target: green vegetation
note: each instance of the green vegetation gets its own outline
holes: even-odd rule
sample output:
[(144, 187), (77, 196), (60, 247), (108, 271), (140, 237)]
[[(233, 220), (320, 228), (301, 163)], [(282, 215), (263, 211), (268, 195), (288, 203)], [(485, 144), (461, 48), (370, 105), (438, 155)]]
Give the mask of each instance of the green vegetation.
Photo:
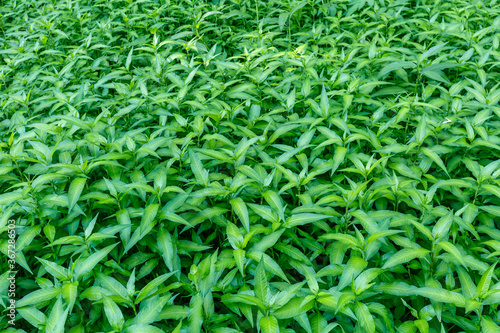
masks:
[[(373, 332), (425, 333), (458, 332), (500, 332), (500, 284), (498, 280), (500, 251), (500, 5), (497, 1), (441, 0), (232, 0), (206, 1), (184, 0), (5, 0), (0, 3), (0, 280), (0, 331), (7, 332), (235, 333), (240, 332), (284, 333)], [(8, 322), (9, 219), (16, 220), (16, 326)]]

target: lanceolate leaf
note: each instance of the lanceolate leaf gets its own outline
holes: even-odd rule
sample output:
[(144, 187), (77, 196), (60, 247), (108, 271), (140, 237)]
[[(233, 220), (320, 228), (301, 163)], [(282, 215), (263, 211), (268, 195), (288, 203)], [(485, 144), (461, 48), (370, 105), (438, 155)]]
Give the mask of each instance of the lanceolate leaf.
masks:
[(476, 294), (480, 297), (484, 297), (485, 293), (489, 290), (490, 286), (491, 280), (494, 274), (494, 270), (496, 266), (496, 262), (486, 270), (483, 274), (477, 286), (477, 290)]
[(262, 332), (265, 333), (277, 333), (279, 332), (279, 328), (278, 321), (275, 316), (268, 316), (266, 317), (262, 317), (259, 322), (259, 326)]
[(443, 241), (438, 243), (439, 246), (452, 255), (455, 259), (463, 265), (461, 266), (466, 266), (466, 265), (463, 259), (463, 256), (457, 248), (451, 243), (446, 241)]
[(122, 313), (120, 309), (116, 303), (108, 297), (104, 294), (102, 298), (104, 307), (104, 311), (109, 322), (111, 326), (112, 327), (116, 330), (121, 330), (124, 324), (124, 318)]
[(355, 308), (355, 313), (358, 320), (358, 323), (363, 327), (366, 332), (373, 333), (376, 331), (376, 328), (374, 320), (367, 306), (361, 302), (357, 302)]
[(232, 207), (232, 208), (242, 223), (246, 231), (249, 232), (250, 224), (249, 216), (248, 211), (246, 205), (242, 199), (240, 198), (237, 198), (230, 200), (230, 203)]
[(77, 279), (88, 273), (102, 260), (107, 256), (109, 252), (119, 244), (113, 244), (91, 255), (84, 260), (77, 263), (73, 276), (76, 280)]
[(198, 182), (206, 187), (208, 186), (209, 179), (208, 176), (209, 175), (207, 170), (203, 168), (203, 165), (197, 154), (192, 150), (190, 150), (189, 153), (190, 158), (191, 162), (191, 168), (196, 178), (197, 182)]
[(368, 264), (365, 260), (356, 256), (352, 256), (349, 260), (345, 266), (340, 279), (338, 287), (340, 291), (341, 290), (352, 283), (353, 279), (357, 277), (358, 274), (365, 269)]
[(495, 323), (491, 318), (487, 316), (483, 316), (481, 319), (481, 329), (486, 333), (496, 333), (500, 332), (500, 326)]
[(169, 270), (172, 271), (174, 270), (174, 255), (175, 257), (173, 240), (171, 235), (166, 229), (161, 226), (159, 231), (158, 238), (158, 247), (161, 252), (162, 257)]
[(462, 295), (455, 292), (449, 291), (445, 289), (432, 287), (423, 287), (415, 291), (417, 294), (435, 301), (454, 304), (459, 307), (465, 307), (465, 299)]
[(300, 225), (304, 225), (310, 223), (319, 221), (323, 219), (329, 218), (331, 216), (311, 213), (303, 213), (301, 214), (295, 214), (288, 218), (284, 224), (284, 227), (289, 228), (295, 227)]
[(134, 303), (138, 304), (152, 293), (154, 289), (161, 285), (162, 283), (172, 276), (175, 272), (170, 272), (157, 277), (146, 285), (138, 294)]
[(270, 292), (267, 280), (264, 263), (265, 260), (263, 256), (258, 264), (255, 272), (254, 283), (256, 297), (260, 299), (263, 303), (267, 303), (270, 297)]
[(68, 213), (70, 213), (77, 202), (82, 192), (86, 182), (86, 178), (78, 177), (80, 178), (75, 178), (71, 183), (68, 192)]
[(25, 319), (27, 322), (36, 327), (40, 329), (45, 325), (47, 318), (44, 313), (40, 311), (34, 307), (24, 307), (17, 309), (17, 310), (21, 317)]
[(189, 328), (190, 332), (192, 332), (196, 333), (201, 332), (201, 326), (203, 322), (202, 313), (202, 297), (200, 293), (196, 293), (191, 299), (189, 307), (189, 315), (188, 319), (189, 323)]
[(405, 263), (416, 258), (421, 258), (431, 251), (421, 248), (415, 248), (413, 249), (405, 249), (401, 250), (390, 257), (385, 263), (382, 267), (382, 269), (387, 269), (403, 263)]
[(39, 303), (50, 300), (60, 295), (61, 291), (61, 287), (51, 287), (44, 289), (40, 289), (32, 292), (25, 296), (20, 300), (16, 302), (16, 306), (19, 306), (20, 308), (31, 305), (36, 305)]

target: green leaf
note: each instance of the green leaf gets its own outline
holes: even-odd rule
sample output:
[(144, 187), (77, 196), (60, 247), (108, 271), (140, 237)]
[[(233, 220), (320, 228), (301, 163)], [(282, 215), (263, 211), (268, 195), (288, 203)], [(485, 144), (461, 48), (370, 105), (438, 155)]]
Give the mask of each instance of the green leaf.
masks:
[(116, 217), (119, 224), (123, 225), (127, 225), (130, 226), (120, 231), (120, 238), (125, 245), (127, 244), (130, 238), (131, 230), (131, 222), (129, 214), (127, 210), (126, 209), (122, 209), (116, 213)]
[(489, 317), (485, 315), (484, 314), (481, 318), (481, 327), (484, 333), (500, 333), (500, 326), (499, 326)]
[(279, 333), (280, 329), (279, 328), (278, 320), (273, 316), (268, 316), (266, 317), (262, 317), (259, 321), (259, 326), (262, 332), (263, 333)]
[(444, 164), (441, 158), (433, 151), (427, 148), (423, 147), (422, 149), (421, 147), (421, 152), (428, 157), (433, 161), (449, 176), (449, 175), (448, 171)]
[(43, 259), (36, 257), (37, 260), (41, 262), (45, 269), (49, 273), (57, 279), (62, 280), (66, 280), (68, 277), (68, 270), (63, 267), (53, 262)]
[(491, 280), (494, 274), (494, 270), (496, 266), (496, 262), (495, 264), (491, 265), (483, 274), (477, 286), (476, 297), (484, 297), (490, 287)]
[(264, 198), (269, 205), (277, 211), (281, 219), (281, 220), (285, 220), (284, 209), (281, 199), (281, 197), (275, 192), (271, 190), (267, 190), (263, 195)]
[(419, 62), (421, 62), (430, 57), (438, 53), (445, 47), (448, 42), (446, 42), (432, 47), (426, 51), (422, 53), (420, 57), (419, 58)]
[(208, 187), (209, 183), (209, 174), (207, 170), (203, 168), (203, 165), (201, 161), (195, 152), (191, 149), (189, 152), (191, 167), (192, 170), (198, 183), (204, 185), (202, 186)]
[(336, 147), (335, 152), (333, 158), (333, 163), (331, 171), (332, 176), (333, 175), (340, 165), (344, 162), (347, 151), (348, 151), (347, 148), (343, 147)]
[(284, 280), (288, 282), (290, 282), (289, 281), (282, 269), (275, 260), (274, 260), (268, 255), (264, 253), (251, 251), (252, 252), (247, 252), (247, 257), (257, 261), (258, 262), (260, 262), (261, 258), (264, 257), (265, 261), (264, 265), (267, 271), (271, 272), (271, 273), (280, 277)]
[(453, 221), (453, 211), (450, 211), (450, 212), (438, 220), (438, 221), (435, 225), (432, 230), (432, 235), (434, 239), (438, 239), (447, 235), (449, 231)]
[(132, 47), (128, 54), (128, 57), (127, 55), (125, 66), (127, 70), (130, 70), (130, 66), (132, 59), (133, 52), (134, 48)]
[(253, 204), (248, 204), (249, 207), (256, 213), (261, 217), (266, 220), (273, 223), (279, 223), (279, 217), (276, 212), (273, 211), (269, 206), (265, 206)]
[(377, 76), (379, 78), (380, 78), (389, 73), (393, 71), (395, 71), (399, 69), (413, 68), (417, 67), (415, 63), (410, 61), (402, 61), (400, 62), (393, 62), (387, 65), (381, 70)]
[(202, 313), (202, 305), (203, 303), (201, 294), (199, 292), (192, 296), (191, 299), (189, 309), (188, 321), (189, 323), (189, 332), (197, 333), (201, 333), (201, 327), (203, 322)]
[(368, 308), (364, 303), (358, 302), (357, 301), (355, 308), (355, 313), (359, 323), (367, 333), (373, 333), (377, 330), (376, 329), (375, 323), (373, 317), (370, 312)]
[(310, 213), (302, 213), (300, 214), (295, 214), (289, 217), (283, 225), (283, 226), (287, 228), (291, 228), (302, 225), (308, 224), (310, 223), (319, 221), (323, 219), (329, 218), (331, 216), (318, 214)]
[(122, 313), (120, 309), (116, 303), (110, 298), (105, 295), (104, 294), (102, 298), (104, 309), (105, 314), (112, 328), (119, 331), (123, 328), (124, 322), (124, 318)]
[(137, 296), (135, 301), (134, 304), (138, 304), (144, 299), (149, 296), (150, 296), (151, 293), (165, 281), (172, 276), (175, 272), (170, 272), (159, 276), (150, 282), (141, 290)]
[(245, 264), (246, 260), (245, 255), (246, 252), (245, 251), (240, 249), (235, 249), (237, 250), (233, 250), (233, 254), (235, 261), (236, 265), (238, 268), (242, 276), (245, 276)]
[[(46, 330), (52, 332), (57, 330), (56, 326), (57, 326), (59, 319), (63, 317), (64, 310), (63, 309), (62, 297), (59, 296), (50, 313), (48, 319), (47, 317), (46, 326)], [(64, 318), (64, 322), (65, 320), (67, 318)]]
[(436, 244), (438, 245), (453, 256), (458, 262), (460, 262), (462, 266), (467, 267), (463, 258), (463, 256), (460, 252), (456, 247), (456, 246), (449, 242), (445, 241), (442, 241)]
[(415, 135), (415, 139), (418, 145), (420, 146), (423, 142), (423, 141), (426, 137), (426, 116), (427, 115), (423, 114), (417, 127), (417, 129)]
[(158, 248), (160, 251), (163, 259), (167, 267), (171, 272), (174, 271), (174, 267), (175, 253), (173, 240), (171, 234), (162, 226), (161, 226), (158, 234), (157, 243)]
[(159, 208), (159, 204), (152, 204), (147, 206), (144, 210), (143, 216), (142, 217), (140, 226), (141, 234), (143, 234), (147, 228), (148, 228), (155, 218), (157, 214)]
[(492, 194), (500, 198), (500, 187), (492, 185), (486, 184), (484, 186), (483, 184), (481, 188), (485, 190), (490, 194)]
[(142, 306), (140, 312), (135, 316), (130, 325), (147, 324), (151, 324), (156, 321), (162, 310), (167, 302), (171, 299), (170, 295), (162, 297), (156, 296), (152, 298), (147, 302), (145, 306)]
[(319, 240), (337, 240), (353, 248), (355, 247), (359, 247), (359, 244), (357, 239), (353, 236), (346, 234), (333, 234), (328, 234), (320, 235)]
[(358, 210), (350, 213), (352, 215), (359, 220), (363, 227), (370, 235), (380, 231), (380, 228), (375, 220), (369, 216), (364, 212), (364, 211)]
[(102, 287), (108, 290), (114, 294), (115, 295), (120, 296), (125, 299), (129, 298), (128, 297), (128, 293), (126, 288), (118, 281), (112, 277), (106, 275), (102, 273), (97, 273), (97, 276)]
[(23, 196), (22, 192), (12, 192), (8, 193), (5, 193), (0, 195), (0, 206), (5, 205), (9, 205), (14, 202), (23, 198)]
[(345, 266), (339, 281), (338, 290), (341, 290), (352, 283), (355, 278), (368, 266), (368, 262), (362, 258), (357, 256), (352, 256), (349, 260)]
[(256, 268), (254, 279), (254, 283), (255, 293), (256, 297), (260, 300), (266, 305), (269, 300), (270, 296), (270, 291), (267, 280), (264, 263), (264, 257), (262, 257)]
[(75, 178), (71, 183), (69, 187), (68, 196), (68, 214), (70, 213), (77, 202), (82, 192), (86, 182), (86, 178), (78, 177), (80, 178)]
[(405, 231), (399, 230), (382, 230), (384, 231), (380, 231), (376, 232), (366, 239), (366, 247), (376, 240), (386, 237), (394, 235), (399, 233), (403, 233)]
[(47, 318), (44, 313), (40, 311), (34, 307), (25, 307), (21, 308), (17, 308), (17, 313), (29, 323), (37, 328), (42, 329), (45, 324), (47, 320)]
[(182, 325), (182, 321), (180, 321), (178, 325), (176, 327), (172, 332), (173, 333), (180, 333), (181, 331)]
[(79, 280), (79, 278), (93, 270), (93, 268), (111, 252), (118, 244), (118, 243), (109, 246), (91, 255), (82, 262), (77, 262), (73, 276), (75, 280)]
[(459, 278), (462, 289), (462, 292), (467, 299), (472, 299), (474, 295), (476, 292), (476, 287), (473, 281), (470, 276), (465, 270), (465, 269), (461, 267), (457, 267), (458, 276)]
[(415, 293), (419, 295), (430, 299), (438, 302), (449, 303), (454, 304), (459, 307), (465, 307), (465, 301), (466, 301), (465, 297), (460, 294), (455, 292), (449, 291), (445, 289), (433, 287), (421, 287), (423, 288), (415, 289)]
[(250, 226), (250, 221), (248, 211), (245, 202), (240, 198), (235, 198), (230, 200), (230, 203), (233, 210), (236, 214), (242, 223), (246, 231), (249, 232)]
[(27, 306), (39, 304), (39, 303), (50, 300), (56, 297), (61, 294), (61, 287), (49, 287), (49, 288), (37, 290), (30, 293), (25, 296), (20, 300), (16, 302), (16, 307), (20, 307), (19, 308)]
[(390, 257), (385, 263), (381, 269), (387, 269), (403, 263), (405, 263), (416, 258), (422, 258), (431, 251), (421, 248), (414, 248), (412, 249), (405, 249), (401, 250)]

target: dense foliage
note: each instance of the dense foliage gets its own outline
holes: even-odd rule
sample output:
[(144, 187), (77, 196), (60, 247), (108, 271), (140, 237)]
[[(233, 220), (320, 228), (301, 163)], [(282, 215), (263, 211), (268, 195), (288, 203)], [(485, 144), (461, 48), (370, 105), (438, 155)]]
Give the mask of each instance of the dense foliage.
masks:
[(16, 219), (16, 326), (0, 315), (1, 332), (202, 332), (324, 333), (333, 332), (500, 332), (500, 284), (497, 279), (500, 254), (500, 52), (500, 5), (497, 1), (441, 0), (269, 0), (127, 0), (5, 0), (0, 3), (0, 246), (0, 308), (5, 315), (8, 304), (8, 220)]

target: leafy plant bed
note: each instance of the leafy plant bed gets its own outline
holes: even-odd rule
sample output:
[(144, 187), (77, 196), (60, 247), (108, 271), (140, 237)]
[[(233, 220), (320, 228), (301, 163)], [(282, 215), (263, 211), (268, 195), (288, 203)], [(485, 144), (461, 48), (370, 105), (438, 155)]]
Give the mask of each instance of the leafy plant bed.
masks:
[(2, 253), (0, 281), (1, 332), (128, 332), (133, 333), (330, 332), (500, 332), (500, 286), (497, 263), (500, 255), (500, 86), (500, 5), (495, 1), (357, 1), (216, 1), (11, 0), (0, 3), (0, 249)]

